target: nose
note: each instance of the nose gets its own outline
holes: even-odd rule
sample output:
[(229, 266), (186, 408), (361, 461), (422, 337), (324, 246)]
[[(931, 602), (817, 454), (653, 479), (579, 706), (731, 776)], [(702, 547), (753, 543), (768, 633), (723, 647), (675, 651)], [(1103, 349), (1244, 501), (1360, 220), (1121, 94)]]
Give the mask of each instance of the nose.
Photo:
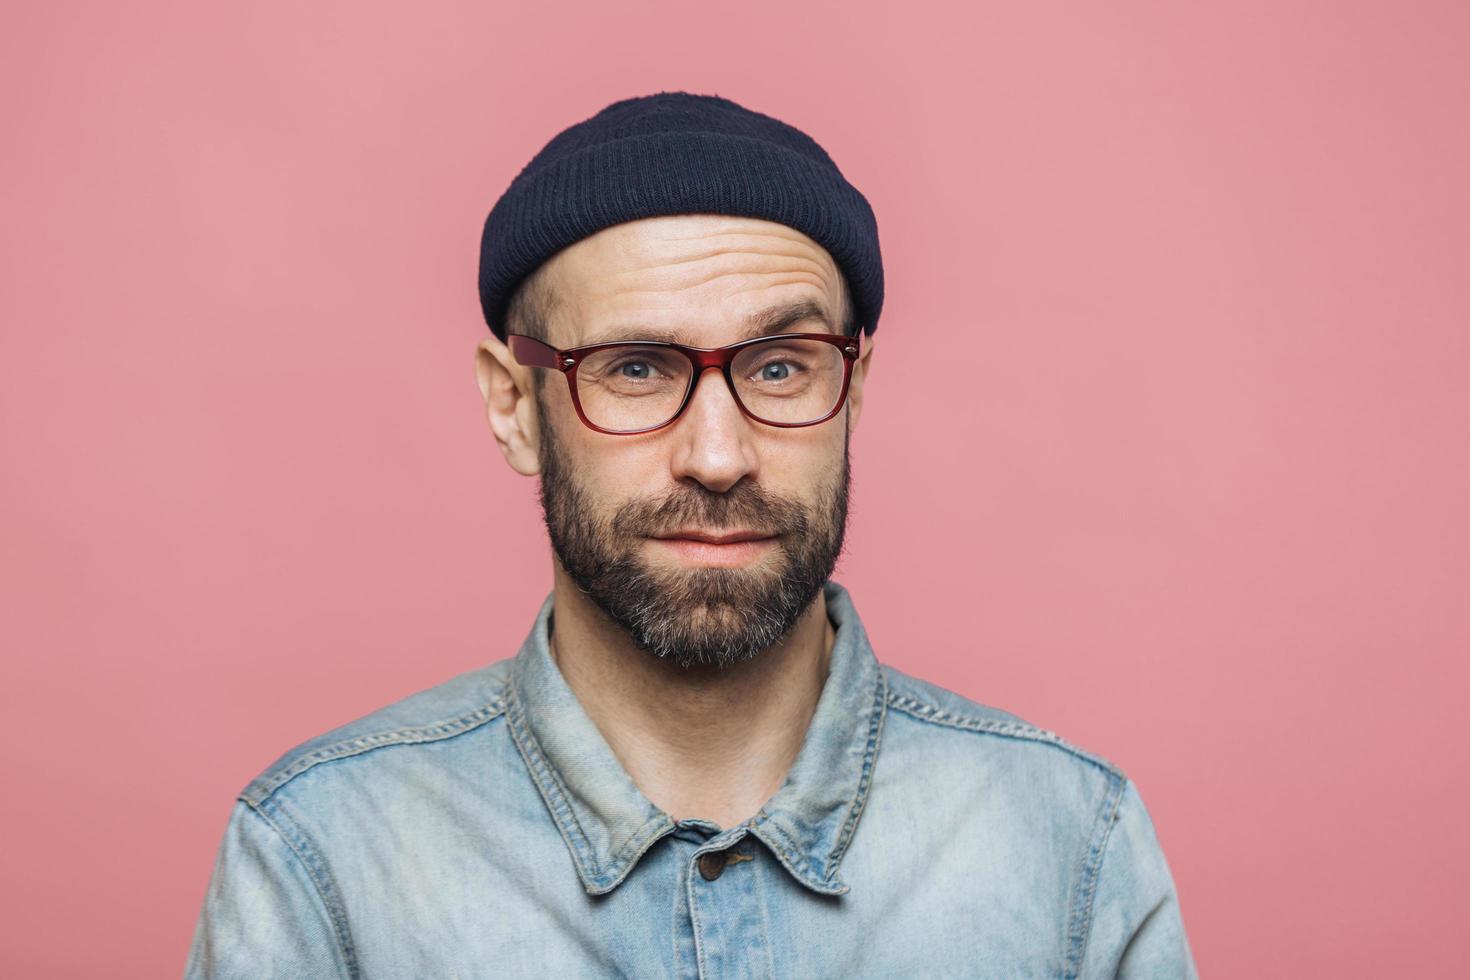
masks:
[(708, 368), (701, 372), (689, 402), (680, 418), (671, 426), (676, 442), (671, 462), (672, 474), (675, 479), (694, 479), (711, 491), (724, 493), (745, 477), (756, 475), (758, 459), (752, 439), (754, 423), (743, 414), (719, 368)]

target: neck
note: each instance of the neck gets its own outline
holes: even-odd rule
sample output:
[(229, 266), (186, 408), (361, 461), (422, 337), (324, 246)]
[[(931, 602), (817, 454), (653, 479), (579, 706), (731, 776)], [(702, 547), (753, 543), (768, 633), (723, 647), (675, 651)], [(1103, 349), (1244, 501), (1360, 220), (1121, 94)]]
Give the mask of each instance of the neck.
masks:
[(658, 659), (633, 644), (627, 633), (600, 610), (553, 561), (555, 576), (551, 655), (571, 690), (641, 792), (674, 819), (703, 818), (726, 829), (754, 815), (779, 788), (801, 748), (826, 679), (836, 633), (828, 620), (824, 592), (820, 593), (785, 638), (750, 661), (723, 668), (700, 666), (685, 668)]

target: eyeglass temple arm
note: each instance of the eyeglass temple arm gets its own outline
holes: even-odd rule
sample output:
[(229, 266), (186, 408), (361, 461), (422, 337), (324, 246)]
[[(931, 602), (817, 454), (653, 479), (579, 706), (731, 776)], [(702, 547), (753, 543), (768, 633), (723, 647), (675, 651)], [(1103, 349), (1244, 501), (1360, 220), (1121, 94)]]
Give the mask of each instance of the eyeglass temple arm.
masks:
[(552, 368), (564, 371), (574, 362), (569, 358), (563, 358), (555, 348), (531, 337), (511, 333), (507, 339), (507, 343), (516, 361), (523, 366), (532, 366)]

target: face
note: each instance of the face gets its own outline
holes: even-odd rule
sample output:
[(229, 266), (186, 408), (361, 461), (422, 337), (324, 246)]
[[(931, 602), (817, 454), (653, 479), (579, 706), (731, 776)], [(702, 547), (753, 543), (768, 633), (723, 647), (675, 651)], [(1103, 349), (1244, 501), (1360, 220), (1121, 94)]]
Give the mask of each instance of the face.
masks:
[[(833, 572), (843, 546), (850, 479), (848, 447), (867, 363), (867, 350), (853, 373), (846, 409), (823, 424), (782, 430), (743, 416), (719, 371), (704, 372), (682, 415), (669, 427), (636, 436), (596, 433), (578, 421), (564, 378), (549, 370), (536, 390), (541, 504), (554, 552), (565, 573), (640, 649), (675, 664), (723, 667), (753, 658), (788, 634)], [(779, 332), (840, 333), (844, 299), (840, 272), (824, 249), (798, 231), (768, 221), (708, 215), (678, 215), (615, 225), (557, 254), (542, 272), (550, 296), (546, 341), (561, 349), (613, 339), (669, 339), (700, 347), (720, 347), (748, 337), (747, 318), (774, 307), (812, 300), (828, 317), (792, 323)], [(711, 536), (754, 534), (757, 538), (736, 544), (707, 544), (679, 537), (680, 532)]]

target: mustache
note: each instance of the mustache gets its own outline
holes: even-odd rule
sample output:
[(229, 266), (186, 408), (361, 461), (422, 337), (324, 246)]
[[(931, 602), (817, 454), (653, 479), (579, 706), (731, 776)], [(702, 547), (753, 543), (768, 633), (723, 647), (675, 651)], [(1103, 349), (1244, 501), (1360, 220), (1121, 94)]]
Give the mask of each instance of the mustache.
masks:
[(691, 527), (705, 528), (712, 531), (746, 529), (769, 535), (805, 535), (809, 529), (809, 521), (804, 507), (798, 502), (773, 493), (753, 482), (743, 479), (726, 492), (713, 492), (697, 484), (673, 488), (654, 498), (629, 501), (619, 508), (611, 522), (614, 532), (625, 535), (649, 536)]

